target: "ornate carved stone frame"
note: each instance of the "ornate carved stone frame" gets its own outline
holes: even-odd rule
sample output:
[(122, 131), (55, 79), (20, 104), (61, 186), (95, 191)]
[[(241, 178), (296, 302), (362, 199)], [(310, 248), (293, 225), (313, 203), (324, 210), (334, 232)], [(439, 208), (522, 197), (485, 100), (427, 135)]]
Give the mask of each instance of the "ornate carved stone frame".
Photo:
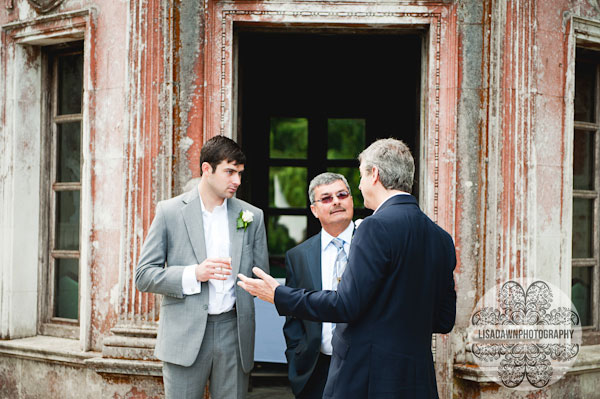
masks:
[(204, 103), (204, 141), (216, 135), (236, 136), (234, 52), (234, 24), (241, 23), (252, 26), (322, 27), (363, 29), (376, 28), (424, 28), (428, 30), (423, 60), (421, 119), (421, 154), (421, 172), (420, 181), (432, 183), (421, 187), (420, 198), (425, 209), (431, 217), (452, 232), (454, 224), (455, 172), (454, 150), (456, 126), (456, 39), (455, 16), (449, 5), (433, 2), (428, 5), (419, 5), (360, 2), (349, 4), (333, 4), (319, 1), (291, 2), (205, 1), (206, 18), (205, 35), (207, 41), (205, 56), (206, 97)]

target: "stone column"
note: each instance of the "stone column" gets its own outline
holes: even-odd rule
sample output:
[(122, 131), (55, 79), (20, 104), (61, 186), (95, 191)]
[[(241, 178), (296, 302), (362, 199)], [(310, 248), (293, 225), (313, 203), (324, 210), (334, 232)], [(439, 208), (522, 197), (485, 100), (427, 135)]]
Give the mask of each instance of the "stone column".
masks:
[[(568, 165), (565, 147), (566, 127), (564, 81), (566, 74), (566, 63), (561, 57), (565, 52), (566, 34), (557, 29), (560, 13), (558, 4), (529, 0), (487, 0), (481, 3), (482, 39), (481, 50), (463, 45), (465, 62), (481, 66), (480, 111), (478, 137), (468, 137), (468, 122), (459, 122), (461, 141), (477, 149), (478, 154), (460, 153), (461, 159), (472, 163), (471, 170), (475, 170), (474, 156), (478, 157), (478, 180), (473, 182), (472, 173), (461, 171), (469, 179), (470, 187), (478, 187), (476, 192), (465, 188), (459, 199), (472, 207), (460, 209), (460, 214), (470, 215), (461, 226), (462, 257), (461, 276), (472, 276), (457, 281), (459, 314), (457, 320), (455, 376), (474, 382), (468, 388), (479, 389), (475, 384), (490, 381), (480, 372), (473, 371), (469, 348), (465, 347), (465, 337), (460, 335), (469, 324), (470, 313), (485, 293), (500, 283), (517, 278), (541, 278), (570, 293), (570, 197)], [(473, 210), (473, 197), (476, 193), (478, 199), (477, 216)], [(473, 220), (477, 220), (476, 231), (468, 229)], [(467, 247), (469, 240), (477, 245)], [(464, 111), (460, 117), (466, 119)]]
[[(539, 200), (560, 202), (560, 194), (551, 199), (536, 198), (537, 167), (534, 144), (539, 116), (536, 109), (539, 96), (537, 91), (538, 79), (537, 43), (538, 39), (536, 18), (537, 2), (533, 0), (521, 1), (490, 1), (485, 11), (491, 15), (487, 37), (487, 68), (484, 72), (487, 88), (485, 103), (487, 118), (481, 139), (481, 179), (482, 183), (481, 206), (483, 212), (481, 231), (482, 243), (477, 297), (500, 281), (514, 278), (530, 276), (536, 272), (536, 231), (539, 227), (536, 223), (536, 205)], [(546, 248), (553, 254), (558, 245), (554, 248)]]
[(124, 142), (125, 182), (122, 196), (124, 203), (122, 219), (123, 223), (121, 239), (119, 277), (120, 299), (117, 325), (111, 329), (112, 336), (105, 337), (103, 343), (103, 358), (154, 360), (153, 352), (158, 322), (159, 295), (137, 292), (134, 279), (136, 265), (144, 238), (153, 219), (156, 203), (171, 196), (173, 159), (173, 90), (172, 79), (173, 39), (172, 34), (174, 5), (172, 0), (130, 1), (128, 34), (129, 46), (127, 84), (127, 101), (129, 121), (128, 136)]

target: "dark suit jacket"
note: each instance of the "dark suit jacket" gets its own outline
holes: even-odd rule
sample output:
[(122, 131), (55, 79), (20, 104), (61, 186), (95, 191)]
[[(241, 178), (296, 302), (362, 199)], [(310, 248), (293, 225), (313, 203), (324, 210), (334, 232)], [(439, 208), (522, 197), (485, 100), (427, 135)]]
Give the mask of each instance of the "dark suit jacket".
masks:
[(351, 246), (349, 261), (337, 291), (311, 291), (280, 286), (275, 291), (275, 304), (280, 315), (291, 315), (303, 319), (329, 321), (348, 324), (336, 328), (333, 338), (333, 357), (323, 398), (438, 398), (431, 348), (431, 333), (448, 333), (453, 328), (456, 310), (456, 294), (454, 288), (453, 272), (456, 262), (454, 245), (451, 236), (430, 220), (419, 208), (414, 196), (400, 195), (388, 199), (375, 214), (365, 219), (355, 233)]
[[(288, 362), (288, 374), (293, 393), (298, 396), (311, 376), (317, 362), (320, 350), (322, 331), (322, 322), (303, 320), (288, 315), (283, 330), (287, 347), (285, 354)], [(321, 232), (287, 252), (285, 260), (286, 270), (286, 286), (297, 288), (304, 288), (308, 290), (322, 290), (321, 267)]]

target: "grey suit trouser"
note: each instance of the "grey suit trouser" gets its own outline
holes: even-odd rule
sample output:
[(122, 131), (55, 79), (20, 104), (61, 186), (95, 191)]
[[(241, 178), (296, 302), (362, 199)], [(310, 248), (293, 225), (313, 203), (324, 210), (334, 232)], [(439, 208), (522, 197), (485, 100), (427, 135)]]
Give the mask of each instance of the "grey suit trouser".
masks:
[(230, 399), (235, 398), (242, 399), (246, 397), (249, 374), (244, 373), (242, 369), (238, 338), (236, 312), (232, 311), (218, 315), (209, 315), (204, 336), (199, 353), (195, 361), (190, 367), (186, 367), (167, 362), (163, 362), (163, 376), (166, 399), (202, 399), (207, 381), (210, 380), (209, 388), (212, 399)]

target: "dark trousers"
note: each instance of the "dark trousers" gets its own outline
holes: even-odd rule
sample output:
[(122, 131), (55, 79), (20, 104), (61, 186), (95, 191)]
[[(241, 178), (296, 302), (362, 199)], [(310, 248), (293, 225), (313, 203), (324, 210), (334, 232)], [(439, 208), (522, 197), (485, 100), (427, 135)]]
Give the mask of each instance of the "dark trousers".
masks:
[(331, 356), (320, 353), (314, 370), (302, 391), (295, 397), (298, 399), (322, 399), (324, 388), (327, 380), (329, 368), (331, 360)]

